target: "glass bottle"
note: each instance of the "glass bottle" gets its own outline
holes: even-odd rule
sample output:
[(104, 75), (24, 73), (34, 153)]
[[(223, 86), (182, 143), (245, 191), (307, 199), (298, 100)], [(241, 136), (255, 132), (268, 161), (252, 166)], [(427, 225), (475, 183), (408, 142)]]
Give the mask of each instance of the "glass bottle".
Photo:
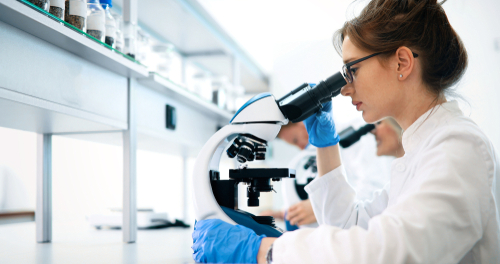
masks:
[(48, 12), (49, 12), (49, 7), (50, 5), (49, 0), (29, 0), (29, 2), (30, 2), (36, 6)]
[(116, 30), (115, 49), (118, 51), (123, 52), (124, 42), (122, 27), (123, 23), (122, 17), (118, 14), (111, 11), (111, 13), (116, 23)]
[(137, 27), (134, 23), (128, 22), (124, 22), (123, 27), (124, 46), (123, 53), (135, 59), (136, 55), (136, 42), (137, 38), (136, 37), (137, 31)]
[(105, 27), (106, 21), (105, 12), (100, 3), (99, 0), (87, 0), (87, 28), (86, 32), (98, 40), (104, 43), (105, 37)]
[(50, 3), (50, 5), (49, 12), (53, 15), (62, 20), (64, 20), (65, 8), (65, 1), (63, 0), (51, 0)]
[(85, 0), (66, 0), (65, 3), (65, 13), (64, 20), (68, 23), (77, 28), (85, 32), (86, 30), (87, 7), (87, 4)]
[(115, 20), (110, 11), (110, 10), (112, 6), (112, 0), (100, 0), (103, 10), (104, 8), (105, 14), (105, 43), (112, 47), (113, 48), (115, 48), (116, 38), (117, 25)]

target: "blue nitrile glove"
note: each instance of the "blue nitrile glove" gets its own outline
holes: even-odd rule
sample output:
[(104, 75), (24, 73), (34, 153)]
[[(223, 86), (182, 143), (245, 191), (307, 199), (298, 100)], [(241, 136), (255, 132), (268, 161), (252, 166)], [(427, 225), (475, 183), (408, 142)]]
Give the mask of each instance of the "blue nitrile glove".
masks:
[(252, 230), (240, 225), (233, 225), (225, 222), (219, 219), (209, 219), (197, 222), (192, 235), (193, 241), (193, 258), (196, 262), (207, 263), (257, 263), (257, 257), (262, 238), (267, 237), (264, 235), (259, 236)]
[(290, 221), (286, 220), (287, 215), (288, 211), (285, 211), (284, 219), (286, 228), (286, 231), (293, 231), (298, 229), (300, 228), (296, 225), (292, 225), (291, 226)]
[(335, 125), (332, 114), (332, 106), (331, 101), (323, 104), (323, 107), (320, 111), (304, 120), (305, 125), (309, 136), (309, 143), (319, 148), (331, 146), (338, 144), (339, 140), (340, 140), (335, 128)]

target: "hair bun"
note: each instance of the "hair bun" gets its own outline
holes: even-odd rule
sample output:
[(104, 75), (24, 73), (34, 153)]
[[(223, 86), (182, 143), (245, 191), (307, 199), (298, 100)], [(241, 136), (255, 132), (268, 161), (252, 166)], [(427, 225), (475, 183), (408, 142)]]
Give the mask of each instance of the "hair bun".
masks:
[(380, 56), (391, 56), (399, 47), (406, 46), (419, 55), (418, 59), (422, 68), (422, 78), (432, 92), (436, 94), (442, 94), (445, 90), (458, 82), (465, 72), (468, 62), (467, 52), (460, 38), (451, 26), (442, 5), (446, 0), (439, 2), (435, 0), (371, 0), (357, 17), (345, 23), (343, 28), (336, 32), (335, 37), (337, 50), (340, 54), (344, 37), (348, 35), (355, 46), (368, 51), (385, 53)]

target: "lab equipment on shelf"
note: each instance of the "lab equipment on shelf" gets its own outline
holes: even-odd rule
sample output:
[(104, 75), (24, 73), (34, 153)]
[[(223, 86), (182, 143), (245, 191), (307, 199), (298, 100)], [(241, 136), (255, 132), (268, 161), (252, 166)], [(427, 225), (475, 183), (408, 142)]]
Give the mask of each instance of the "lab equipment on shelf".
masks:
[(65, 1), (63, 0), (50, 0), (50, 5), (49, 12), (53, 15), (62, 20), (64, 20), (65, 10)]
[(105, 43), (113, 48), (115, 48), (116, 39), (117, 25), (115, 18), (111, 14), (110, 10), (112, 6), (112, 0), (100, 0), (100, 2), (105, 13)]
[(86, 32), (90, 35), (102, 42), (106, 41), (105, 40), (105, 29), (106, 21), (105, 12), (100, 3), (99, 0), (87, 0), (87, 28)]
[(87, 7), (87, 4), (85, 0), (66, 0), (65, 3), (65, 15), (64, 17), (66, 22), (82, 31), (86, 32)]
[(136, 46), (137, 36), (136, 38), (137, 31), (137, 27), (134, 23), (130, 22), (126, 22), (124, 21), (122, 30), (124, 39), (124, 44), (123, 53), (135, 59), (136, 57)]
[(115, 20), (116, 25), (116, 29), (115, 36), (116, 34), (115, 42), (115, 46), (114, 48), (118, 51), (123, 52), (124, 42), (124, 40), (122, 28), (123, 22), (122, 18), (119, 14), (112, 12), (112, 9), (110, 12), (113, 17)]
[(29, 0), (29, 2), (48, 12), (49, 11), (49, 7), (50, 5), (49, 0)]
[(149, 70), (157, 73), (166, 78), (170, 78), (172, 59), (173, 45), (164, 43), (158, 43), (151, 45), (151, 54), (147, 57), (147, 62), (144, 62), (148, 67)]
[(213, 93), (212, 102), (215, 104), (221, 109), (226, 109), (227, 107), (227, 97), (228, 89), (230, 88), (230, 84), (226, 76), (219, 76), (214, 78), (213, 77), (212, 84)]
[(138, 26), (137, 25), (136, 46), (136, 51), (135, 55), (136, 55), (135, 59), (142, 62), (146, 60), (146, 58), (151, 56), (151, 47), (152, 37), (143, 30)]

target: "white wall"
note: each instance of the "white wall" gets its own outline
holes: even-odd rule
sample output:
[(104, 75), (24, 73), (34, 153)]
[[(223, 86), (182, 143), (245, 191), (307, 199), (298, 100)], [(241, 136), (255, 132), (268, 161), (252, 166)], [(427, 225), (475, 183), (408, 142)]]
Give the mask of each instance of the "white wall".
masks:
[(469, 64), (468, 69), (463, 79), (457, 88), (457, 92), (465, 98), (467, 102), (461, 102), (461, 107), (465, 114), (470, 114), (470, 116), (484, 131), (492, 141), (497, 151), (500, 151), (500, 105), (498, 100), (500, 99), (500, 31), (498, 28), (500, 24), (500, 1), (494, 0), (482, 0), (478, 1), (466, 0), (455, 0), (446, 2), (443, 6), (448, 15), (449, 21), (463, 41), (467, 50), (469, 58)]

